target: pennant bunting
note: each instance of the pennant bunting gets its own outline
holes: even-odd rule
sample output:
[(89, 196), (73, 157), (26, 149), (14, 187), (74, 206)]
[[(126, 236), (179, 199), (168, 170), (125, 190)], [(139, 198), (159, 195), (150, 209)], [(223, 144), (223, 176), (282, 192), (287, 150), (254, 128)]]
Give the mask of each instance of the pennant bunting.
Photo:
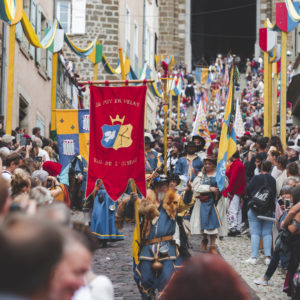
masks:
[(210, 134), (208, 127), (206, 116), (204, 109), (204, 101), (199, 101), (197, 113), (195, 122), (194, 123), (192, 134), (192, 136), (194, 136), (198, 135), (204, 138), (206, 142), (206, 146), (205, 144), (206, 149), (208, 148), (211, 143), (211, 139)]
[(235, 132), (237, 137), (242, 137), (245, 133), (245, 131), (242, 117), (240, 107), (239, 101), (237, 99), (236, 104), (236, 108), (235, 121), (234, 126)]

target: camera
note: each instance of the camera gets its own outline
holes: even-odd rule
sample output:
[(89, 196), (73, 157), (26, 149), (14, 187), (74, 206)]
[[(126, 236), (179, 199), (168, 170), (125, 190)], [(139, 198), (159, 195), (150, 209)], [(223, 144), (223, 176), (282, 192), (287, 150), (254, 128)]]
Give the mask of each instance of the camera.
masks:
[(284, 205), (284, 201), (280, 198), (278, 201), (278, 203), (280, 206)]
[(53, 181), (51, 179), (47, 179), (46, 187), (48, 188), (52, 188), (53, 184)]
[(40, 156), (36, 156), (38, 157), (34, 157), (34, 160), (40, 162), (42, 162), (42, 157)]

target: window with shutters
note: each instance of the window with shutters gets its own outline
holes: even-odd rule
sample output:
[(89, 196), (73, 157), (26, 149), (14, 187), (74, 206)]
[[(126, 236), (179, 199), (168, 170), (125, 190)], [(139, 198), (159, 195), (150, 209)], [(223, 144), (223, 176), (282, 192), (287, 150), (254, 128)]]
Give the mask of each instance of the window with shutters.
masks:
[(86, 11), (86, 0), (59, 0), (57, 3), (57, 17), (66, 33), (69, 34), (85, 34), (86, 24), (85, 25)]
[[(45, 73), (46, 72), (47, 60), (47, 50), (43, 49), (41, 49), (40, 69)], [(45, 16), (42, 13), (41, 18), (41, 32), (42, 38), (46, 35), (48, 26)]]
[[(16, 39), (20, 44), (20, 46), (24, 54), (28, 55), (29, 46), (29, 42), (28, 41), (24, 34), (24, 32), (22, 26), (20, 21), (16, 26)], [(28, 17), (30, 14), (30, 0), (23, 0), (23, 9)]]
[[(31, 0), (30, 3), (30, 10), (29, 19), (34, 30), (37, 32), (37, 4), (35, 0)], [(35, 47), (31, 45), (29, 45), (29, 54), (31, 58), (35, 59)]]

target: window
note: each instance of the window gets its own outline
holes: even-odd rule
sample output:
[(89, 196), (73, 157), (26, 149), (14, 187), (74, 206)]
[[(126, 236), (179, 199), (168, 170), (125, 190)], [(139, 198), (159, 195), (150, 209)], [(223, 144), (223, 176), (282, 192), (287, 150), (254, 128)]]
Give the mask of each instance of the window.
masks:
[(85, 19), (86, 1), (84, 0), (73, 0), (72, 3), (72, 34), (85, 34)]
[(69, 1), (58, 1), (57, 6), (57, 17), (65, 32), (68, 34), (70, 33), (71, 13), (71, 2)]
[(36, 116), (36, 127), (39, 127), (41, 130), (41, 135), (44, 136), (45, 136), (45, 124), (40, 115), (38, 113)]
[[(43, 72), (46, 72), (47, 64), (47, 50), (43, 49), (41, 51), (40, 67)], [(46, 19), (44, 15), (41, 15), (41, 35), (43, 38), (46, 34), (48, 25)]]
[[(35, 32), (37, 32), (37, 3), (33, 0), (31, 0), (30, 3), (30, 21)], [(31, 45), (29, 45), (29, 54), (31, 58), (35, 59), (35, 47)]]
[(29, 105), (28, 103), (22, 95), (19, 95), (19, 126), (24, 128), (28, 128), (28, 111)]
[(58, 1), (57, 6), (57, 17), (61, 24), (64, 30), (67, 34), (85, 34), (85, 28), (86, 6), (86, 0), (65, 0), (63, 1)]

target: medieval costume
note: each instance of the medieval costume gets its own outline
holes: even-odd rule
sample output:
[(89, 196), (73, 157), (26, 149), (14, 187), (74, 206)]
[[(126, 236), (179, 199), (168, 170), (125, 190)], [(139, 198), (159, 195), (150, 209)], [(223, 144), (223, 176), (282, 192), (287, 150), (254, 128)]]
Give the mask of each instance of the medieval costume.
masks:
[(160, 153), (159, 153), (151, 147), (154, 145), (154, 139), (152, 135), (148, 133), (145, 133), (145, 170), (147, 174), (152, 174), (155, 170), (161, 166), (162, 162), (162, 158)]
[(91, 221), (91, 229), (92, 233), (96, 235), (100, 240), (105, 241), (118, 241), (124, 239), (124, 234), (118, 231), (115, 225), (115, 215), (117, 210), (118, 202), (115, 202), (110, 198), (105, 190), (103, 185), (101, 185), (98, 191), (94, 200), (94, 204)]
[(193, 187), (194, 193), (196, 200), (194, 208), (192, 213), (191, 220), (191, 234), (203, 234), (203, 238), (201, 248), (202, 250), (206, 250), (208, 242), (207, 236), (209, 235), (211, 240), (210, 251), (211, 253), (216, 254), (215, 245), (214, 246), (215, 239), (218, 233), (218, 229), (221, 225), (219, 214), (216, 208), (216, 204), (219, 199), (220, 193), (217, 188), (216, 179), (216, 159), (210, 156), (207, 156), (204, 161), (204, 167), (202, 172), (198, 174), (193, 183)]
[(186, 181), (191, 180), (191, 181), (195, 178), (202, 168), (203, 167), (203, 163), (201, 159), (198, 155), (195, 154), (197, 147), (194, 142), (189, 142), (186, 147), (187, 155), (184, 157), (182, 157), (177, 161), (174, 173), (180, 176), (180, 177), (183, 181), (185, 176), (186, 180)]
[[(176, 229), (176, 217), (178, 209), (178, 198), (175, 192), (168, 188), (168, 182), (166, 176), (160, 175), (154, 182), (154, 190), (147, 190), (147, 194), (146, 198), (136, 200), (138, 203), (141, 243), (139, 250), (139, 259), (134, 272), (134, 277), (142, 296), (142, 299), (151, 299), (155, 294), (155, 290), (161, 293), (175, 269), (181, 263), (181, 258), (173, 237)], [(125, 217), (133, 219), (135, 202), (130, 199), (126, 199), (119, 205), (116, 220), (120, 226)], [(180, 200), (187, 204), (191, 202), (192, 198), (192, 191), (186, 191), (184, 197)], [(160, 188), (165, 190), (161, 192)]]

